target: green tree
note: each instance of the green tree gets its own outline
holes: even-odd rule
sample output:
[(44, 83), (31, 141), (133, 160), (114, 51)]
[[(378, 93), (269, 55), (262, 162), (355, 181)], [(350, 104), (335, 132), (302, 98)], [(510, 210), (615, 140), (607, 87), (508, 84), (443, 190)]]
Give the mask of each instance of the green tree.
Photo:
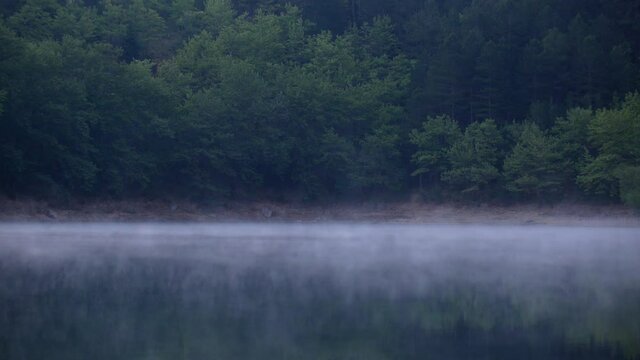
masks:
[(334, 129), (329, 129), (322, 137), (320, 144), (318, 157), (316, 161), (317, 171), (322, 182), (323, 191), (325, 189), (330, 193), (346, 194), (351, 188), (351, 176), (356, 158), (356, 150), (353, 144), (346, 138), (336, 133)]
[(557, 152), (563, 165), (562, 167), (565, 178), (565, 186), (574, 188), (577, 175), (586, 165), (592, 150), (589, 141), (589, 127), (595, 116), (593, 111), (589, 109), (575, 108), (568, 111), (565, 116), (557, 119), (554, 126), (551, 130), (551, 134), (557, 139)]
[(172, 37), (167, 34), (165, 20), (153, 9), (146, 6), (143, 0), (133, 0), (122, 4), (106, 1), (99, 17), (97, 32), (100, 39), (123, 49), (123, 58), (129, 61), (164, 57), (172, 46)]
[(106, 193), (115, 196), (137, 196), (152, 193), (161, 182), (157, 180), (163, 174), (163, 164), (172, 152), (171, 145), (172, 131), (168, 119), (174, 117), (176, 103), (169, 91), (169, 87), (159, 78), (153, 76), (153, 64), (148, 61), (137, 61), (127, 64), (118, 63), (113, 57), (118, 56), (113, 54), (110, 62), (102, 65), (88, 80), (89, 98), (96, 112), (97, 118), (91, 129), (94, 144), (98, 150), (92, 157), (99, 169), (98, 178), (98, 187)]
[(397, 130), (393, 127), (385, 126), (385, 127), (374, 129), (373, 133), (366, 136), (362, 141), (352, 175), (352, 186), (359, 190), (364, 190), (365, 192), (376, 191), (386, 191), (390, 190), (397, 191), (401, 190), (405, 176), (401, 160), (401, 154), (399, 150), (400, 137)]
[(226, 27), (233, 24), (236, 14), (230, 1), (226, 0), (205, 0), (203, 10), (196, 10), (192, 0), (189, 2), (182, 0), (174, 3), (174, 11), (178, 14), (176, 22), (185, 32), (187, 36), (192, 36), (201, 32), (206, 31), (212, 34), (217, 35)]
[(527, 124), (512, 152), (506, 158), (504, 164), (504, 175), (506, 182), (506, 190), (530, 198), (544, 199), (550, 195), (557, 194), (562, 190), (562, 166), (559, 155), (555, 152), (556, 140), (546, 135), (534, 124)]
[[(577, 180), (579, 185), (589, 193), (625, 199), (634, 199), (635, 195), (629, 195), (637, 191), (634, 187), (637, 182), (631, 179), (636, 175), (635, 167), (640, 166), (640, 94), (634, 93), (628, 95), (622, 105), (618, 108), (599, 110), (589, 127), (590, 138), (598, 153), (583, 169)], [(624, 178), (624, 193), (621, 192), (620, 182)]]
[(573, 53), (571, 57), (571, 73), (568, 80), (571, 85), (571, 89), (567, 95), (570, 103), (591, 108), (603, 105), (604, 101), (603, 97), (603, 93), (606, 88), (604, 82), (608, 76), (607, 71), (609, 58), (605, 46), (599, 37), (588, 30), (596, 24), (588, 24), (579, 14), (573, 20), (569, 26), (569, 30), (568, 35), (573, 46)]
[(448, 169), (448, 152), (451, 146), (457, 142), (462, 136), (460, 129), (456, 121), (445, 115), (429, 118), (423, 124), (421, 130), (415, 129), (410, 132), (410, 142), (417, 147), (418, 151), (413, 154), (412, 161), (418, 168), (411, 174), (414, 176), (420, 176), (420, 183), (422, 187), (422, 177), (426, 173), (430, 182), (437, 182), (440, 178), (442, 173)]
[(82, 80), (88, 62), (94, 61), (100, 52), (97, 47), (90, 47), (77, 40), (65, 37), (62, 42), (46, 41), (29, 44), (24, 51), (24, 56), (20, 58), (19, 70), (10, 77), (11, 86), (9, 96), (10, 105), (2, 116), (3, 147), (6, 152), (4, 160), (8, 162), (7, 166), (13, 176), (11, 188), (16, 191), (28, 191), (41, 196), (65, 196), (68, 189), (77, 192), (88, 192), (96, 180), (97, 168), (89, 156), (94, 150), (90, 135), (90, 128), (95, 119), (90, 103), (87, 98), (87, 89)]
[(640, 209), (640, 166), (624, 166), (617, 169), (616, 176), (620, 183), (620, 194), (621, 200), (626, 204)]
[(42, 40), (52, 37), (54, 33), (56, 13), (62, 8), (56, 0), (29, 0), (14, 14), (8, 19), (8, 23), (14, 31), (15, 31), (21, 36), (29, 39)]
[(463, 136), (456, 141), (447, 153), (450, 169), (442, 173), (442, 180), (464, 193), (477, 192), (484, 190), (498, 179), (500, 174), (498, 167), (500, 158), (500, 148), (502, 144), (501, 135), (494, 121), (490, 119), (479, 123), (475, 122), (468, 126)]
[[(506, 0), (502, 1), (436, 0), (291, 0), (291, 6), (280, 0), (5, 0), (0, 9), (0, 189), (12, 194), (79, 196), (159, 196), (167, 191), (202, 198), (292, 191), (306, 196), (393, 191), (405, 186), (407, 169), (415, 165), (415, 175), (425, 176), (434, 193), (450, 194), (444, 188), (490, 194), (498, 181), (496, 171), (503, 167), (511, 191), (529, 197), (555, 191), (557, 165), (561, 189), (571, 192), (576, 183), (589, 197), (602, 194), (633, 203), (637, 160), (634, 100), (621, 100), (622, 95), (637, 90), (640, 80), (639, 10), (629, 0), (611, 1)], [(536, 123), (543, 135), (524, 125), (523, 120)], [(512, 151), (507, 167), (500, 164), (503, 154)], [(614, 104), (607, 110), (568, 109), (579, 106), (595, 109)], [(466, 129), (463, 135), (453, 119)]]
[(503, 70), (508, 66), (506, 52), (492, 41), (485, 43), (476, 62), (475, 69), (473, 100), (473, 117), (482, 119), (493, 118), (500, 115), (501, 119), (506, 111), (505, 96), (504, 91), (508, 89), (508, 81)]
[(469, 89), (466, 85), (467, 80), (464, 68), (464, 59), (458, 47), (453, 45), (449, 45), (432, 55), (428, 62), (428, 69), (426, 74), (425, 91), (427, 98), (427, 104), (429, 104), (432, 113), (443, 113), (449, 115), (452, 119), (462, 113), (462, 108), (466, 106), (465, 99)]
[(24, 155), (17, 143), (17, 139), (19, 135), (15, 133), (14, 121), (7, 116), (7, 108), (16, 89), (15, 75), (20, 74), (21, 66), (24, 61), (25, 44), (4, 23), (0, 18), (0, 136), (0, 190), (9, 195), (14, 196), (21, 184), (24, 180), (23, 175), (25, 167), (24, 159)]

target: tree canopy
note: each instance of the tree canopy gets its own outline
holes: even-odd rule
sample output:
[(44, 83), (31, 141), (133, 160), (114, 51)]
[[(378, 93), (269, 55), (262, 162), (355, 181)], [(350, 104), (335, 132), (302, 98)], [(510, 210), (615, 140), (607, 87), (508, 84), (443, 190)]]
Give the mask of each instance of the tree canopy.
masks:
[(200, 200), (292, 193), (307, 199), (406, 193), (416, 190), (441, 193), (441, 198), (476, 200), (531, 200), (560, 199), (561, 195), (640, 204), (640, 95), (640, 10), (633, 0), (384, 0), (333, 1), (305, 0), (13, 0), (0, 3), (0, 192), (8, 195), (67, 199), (73, 197), (183, 197)]

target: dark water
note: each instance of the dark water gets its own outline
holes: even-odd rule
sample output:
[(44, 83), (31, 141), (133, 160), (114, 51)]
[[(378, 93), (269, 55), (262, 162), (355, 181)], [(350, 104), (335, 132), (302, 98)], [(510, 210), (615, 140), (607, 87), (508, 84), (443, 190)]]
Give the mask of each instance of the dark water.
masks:
[(0, 224), (0, 359), (482, 359), (640, 359), (640, 229), (614, 228), (443, 226), (255, 225), (23, 225)]

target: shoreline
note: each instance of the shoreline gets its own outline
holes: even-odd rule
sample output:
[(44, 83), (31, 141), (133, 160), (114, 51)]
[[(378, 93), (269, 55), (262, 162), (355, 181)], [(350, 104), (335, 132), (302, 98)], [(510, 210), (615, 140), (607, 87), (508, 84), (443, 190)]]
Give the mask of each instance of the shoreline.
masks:
[(188, 202), (148, 201), (109, 201), (93, 202), (63, 206), (53, 206), (44, 201), (0, 199), (0, 222), (177, 222), (216, 223), (242, 222), (305, 223), (338, 222), (408, 224), (485, 224), (508, 225), (550, 225), (640, 227), (640, 212), (621, 205), (598, 205), (567, 203), (548, 205), (525, 204), (508, 206), (482, 205), (438, 204), (417, 202), (339, 203), (327, 205), (299, 204), (288, 204), (264, 201), (248, 202), (229, 202), (214, 206), (204, 207)]

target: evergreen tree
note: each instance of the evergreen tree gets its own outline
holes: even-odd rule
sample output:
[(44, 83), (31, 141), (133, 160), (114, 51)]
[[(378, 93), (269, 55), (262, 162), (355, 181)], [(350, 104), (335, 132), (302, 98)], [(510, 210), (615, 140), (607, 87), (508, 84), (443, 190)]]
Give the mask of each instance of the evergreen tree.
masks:
[(433, 183), (439, 180), (443, 172), (447, 170), (448, 166), (448, 155), (449, 148), (459, 140), (462, 135), (457, 122), (449, 117), (443, 115), (435, 118), (428, 118), (420, 130), (414, 129), (410, 135), (410, 140), (412, 144), (416, 146), (418, 150), (413, 154), (412, 161), (418, 168), (413, 172), (412, 176), (420, 176), (420, 184), (423, 184), (423, 175), (427, 174), (428, 180)]
[(405, 176), (401, 162), (401, 154), (399, 150), (399, 146), (400, 137), (397, 133), (397, 129), (390, 127), (383, 127), (374, 130), (372, 134), (367, 135), (362, 141), (361, 147), (355, 165), (355, 170), (352, 175), (352, 182), (356, 190), (362, 190), (366, 192), (391, 190), (396, 191), (401, 190)]
[(562, 166), (559, 156), (555, 151), (555, 144), (556, 140), (546, 135), (534, 124), (527, 124), (512, 152), (506, 158), (504, 164), (504, 173), (507, 190), (525, 197), (543, 199), (547, 196), (559, 193), (562, 189)]
[(557, 151), (560, 158), (565, 179), (565, 186), (568, 188), (574, 188), (577, 175), (585, 166), (593, 150), (589, 145), (589, 127), (594, 118), (594, 112), (589, 109), (576, 108), (568, 111), (565, 117), (558, 118), (554, 126), (551, 131), (552, 135), (557, 139)]
[[(638, 174), (634, 169), (640, 165), (640, 94), (634, 93), (627, 96), (623, 104), (618, 108), (599, 110), (596, 114), (595, 119), (590, 123), (589, 130), (590, 139), (597, 150), (597, 154), (583, 169), (577, 180), (579, 185), (587, 191), (594, 194), (631, 199), (630, 203), (634, 203), (637, 182), (634, 177)], [(621, 193), (620, 182), (624, 178), (624, 193)]]
[(479, 123), (475, 122), (468, 126), (463, 136), (456, 141), (448, 151), (447, 156), (450, 168), (442, 174), (442, 180), (464, 193), (477, 192), (484, 190), (498, 179), (500, 174), (498, 167), (502, 142), (501, 135), (494, 121), (489, 119)]

